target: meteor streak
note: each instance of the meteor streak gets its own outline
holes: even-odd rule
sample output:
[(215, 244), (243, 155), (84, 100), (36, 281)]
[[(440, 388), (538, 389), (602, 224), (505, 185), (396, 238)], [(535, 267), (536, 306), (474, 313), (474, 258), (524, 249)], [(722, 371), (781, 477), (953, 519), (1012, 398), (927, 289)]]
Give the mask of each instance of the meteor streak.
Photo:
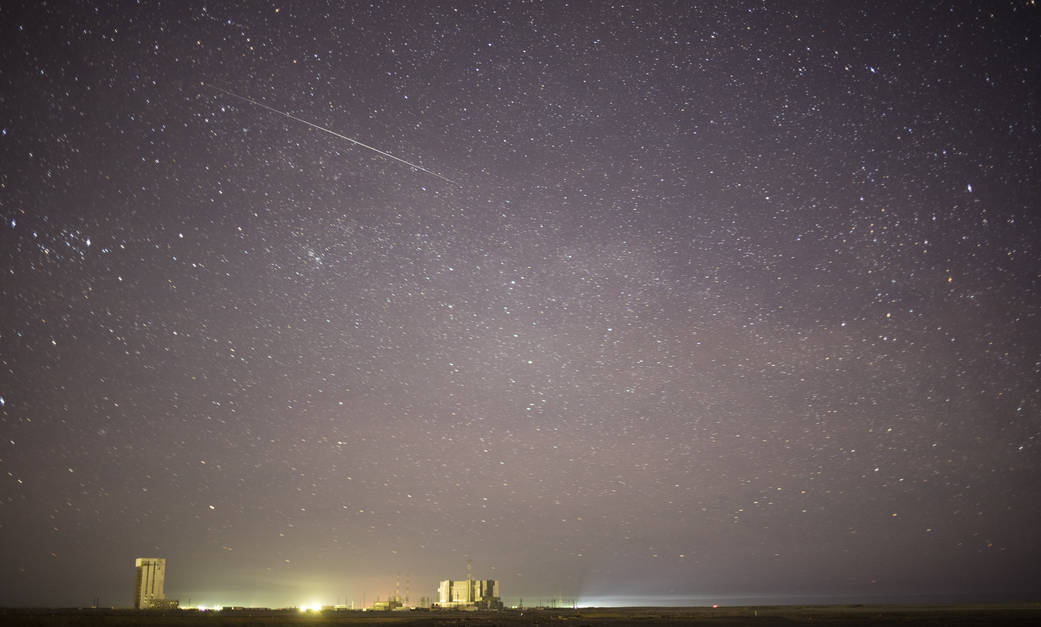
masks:
[(201, 83), (205, 86), (230, 96), (244, 101), (329, 134), (348, 141), (356, 145), (369, 150), (436, 177), (454, 185), (459, 185), (459, 183), (442, 175), (416, 164), (407, 161), (394, 155), (332, 130), (321, 126), (242, 95), (224, 89), (213, 85)]

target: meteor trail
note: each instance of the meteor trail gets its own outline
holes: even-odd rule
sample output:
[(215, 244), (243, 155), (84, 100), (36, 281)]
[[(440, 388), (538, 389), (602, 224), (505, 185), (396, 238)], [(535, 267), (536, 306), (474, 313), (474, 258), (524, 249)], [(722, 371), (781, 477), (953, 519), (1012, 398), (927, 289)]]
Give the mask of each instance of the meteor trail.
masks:
[(348, 141), (356, 145), (374, 152), (436, 177), (454, 185), (461, 185), (455, 181), (416, 164), (410, 162), (357, 140), (327, 128), (318, 125), (250, 98), (213, 85), (202, 83), (202, 85), (260, 107), (334, 136)]

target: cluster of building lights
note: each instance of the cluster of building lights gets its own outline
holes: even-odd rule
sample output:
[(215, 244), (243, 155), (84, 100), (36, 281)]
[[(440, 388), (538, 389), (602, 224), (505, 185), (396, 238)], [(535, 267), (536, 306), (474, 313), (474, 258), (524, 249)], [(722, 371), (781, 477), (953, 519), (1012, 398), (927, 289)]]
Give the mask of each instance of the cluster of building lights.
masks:
[[(183, 609), (204, 612), (219, 612), (225, 609), (243, 610), (248, 608), (236, 606), (212, 605), (180, 606), (178, 600), (166, 599), (164, 590), (166, 563), (166, 558), (137, 558), (135, 562), (136, 574), (134, 609), (157, 610)], [(502, 609), (503, 605), (499, 595), (499, 582), (490, 578), (486, 580), (473, 579), (469, 572), (469, 561), (466, 580), (442, 580), (438, 587), (439, 600), (429, 607), (476, 609)], [(326, 605), (312, 600), (295, 608), (284, 608), (288, 610), (295, 609), (302, 613), (318, 613), (328, 610), (336, 611), (354, 609), (354, 605)], [(415, 606), (406, 606), (396, 591), (394, 597), (384, 601), (377, 600), (371, 609), (377, 611), (386, 611), (416, 609)], [(359, 608), (364, 612), (370, 608)]]

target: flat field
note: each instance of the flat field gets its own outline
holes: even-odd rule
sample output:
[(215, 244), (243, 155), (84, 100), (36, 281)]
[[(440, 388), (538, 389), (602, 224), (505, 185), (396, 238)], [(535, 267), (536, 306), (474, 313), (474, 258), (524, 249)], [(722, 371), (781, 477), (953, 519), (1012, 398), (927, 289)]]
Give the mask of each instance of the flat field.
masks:
[(845, 606), (774, 606), (706, 608), (605, 608), (518, 610), (487, 612), (415, 611), (401, 612), (302, 612), (283, 610), (230, 610), (221, 612), (104, 610), (100, 609), (0, 609), (0, 625), (26, 627), (124, 627), (138, 625), (151, 625), (163, 627), (302, 627), (376, 625), (411, 627), (432, 626), (495, 626), (557, 625), (570, 627), (610, 625), (684, 625), (729, 627), (742, 625), (767, 626), (813, 625), (817, 626), (874, 627), (901, 625), (971, 626), (1041, 626), (1041, 603), (1012, 605), (914, 606), (865, 605)]

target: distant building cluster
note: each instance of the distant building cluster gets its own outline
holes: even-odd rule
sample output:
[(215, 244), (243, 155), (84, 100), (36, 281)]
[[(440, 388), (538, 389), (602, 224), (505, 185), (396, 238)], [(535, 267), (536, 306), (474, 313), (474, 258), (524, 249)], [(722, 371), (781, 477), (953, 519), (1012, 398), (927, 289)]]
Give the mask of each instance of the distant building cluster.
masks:
[[(504, 608), (500, 593), (499, 582), (493, 579), (474, 579), (471, 575), (468, 561), (466, 580), (442, 580), (438, 589), (438, 602), (431, 604), (429, 597), (423, 597), (418, 607), (408, 603), (407, 588), (404, 603), (398, 591), (386, 601), (377, 600), (369, 609), (376, 611), (387, 611), (441, 608), (461, 610), (499, 610)], [(134, 608), (141, 610), (161, 610), (178, 609), (179, 600), (166, 599), (164, 591), (166, 558), (136, 558), (136, 573), (134, 599)], [(328, 606), (301, 607), (301, 611), (333, 611), (353, 609), (353, 603), (349, 609), (346, 605)], [(228, 610), (245, 609), (232, 606), (223, 608)]]
[(464, 580), (444, 580), (439, 583), (439, 597), (438, 606), (443, 608), (464, 609), (503, 609), (503, 604), (501, 600), (498, 581), (491, 579), (474, 579), (468, 578)]
[(137, 558), (135, 562), (136, 568), (136, 578), (134, 600), (134, 609), (176, 609), (180, 603), (176, 600), (169, 600), (165, 598), (164, 589), (166, 562), (165, 558)]
[(384, 601), (377, 601), (372, 605), (371, 610), (376, 611), (392, 611), (405, 607), (399, 597), (397, 597)]

